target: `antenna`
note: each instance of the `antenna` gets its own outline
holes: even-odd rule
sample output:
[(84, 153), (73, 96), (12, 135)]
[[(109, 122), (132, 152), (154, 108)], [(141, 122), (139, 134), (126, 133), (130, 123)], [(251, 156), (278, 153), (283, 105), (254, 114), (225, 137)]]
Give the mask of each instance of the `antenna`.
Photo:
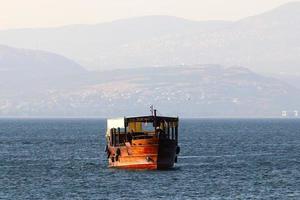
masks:
[(150, 105), (150, 110), (152, 117), (154, 114), (154, 109), (153, 105)]

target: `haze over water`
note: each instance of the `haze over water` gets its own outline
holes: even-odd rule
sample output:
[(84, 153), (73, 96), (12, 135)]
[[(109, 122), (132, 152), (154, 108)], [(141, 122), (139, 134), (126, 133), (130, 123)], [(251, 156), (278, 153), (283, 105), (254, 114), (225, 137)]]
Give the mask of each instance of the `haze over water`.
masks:
[(180, 127), (179, 143), (181, 150), (179, 161), (173, 170), (163, 171), (134, 171), (107, 169), (104, 134), (105, 130), (105, 121), (98, 119), (0, 119), (0, 199), (202, 199), (300, 199), (300, 171), (299, 167), (300, 153), (300, 128), (298, 119), (271, 119), (215, 120), (209, 119), (181, 120)]

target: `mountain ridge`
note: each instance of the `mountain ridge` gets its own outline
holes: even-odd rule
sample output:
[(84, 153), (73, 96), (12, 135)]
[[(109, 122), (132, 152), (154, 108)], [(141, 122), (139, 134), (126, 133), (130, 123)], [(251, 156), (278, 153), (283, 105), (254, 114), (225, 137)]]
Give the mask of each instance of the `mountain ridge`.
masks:
[[(300, 39), (300, 23), (296, 23), (300, 18), (295, 14), (300, 8), (291, 4), (262, 14), (234, 22), (223, 22), (218, 21), (201, 23), (184, 20), (177, 24), (178, 18), (168, 17), (163, 21), (159, 15), (154, 21), (153, 16), (132, 20), (121, 20), (113, 25), (109, 22), (105, 25), (87, 26), (76, 25), (59, 29), (35, 29), (0, 31), (0, 42), (8, 46), (0, 45), (0, 116), (112, 116), (115, 112), (119, 115), (140, 114), (151, 104), (156, 105), (163, 113), (188, 117), (279, 117), (282, 110), (300, 110), (300, 89), (296, 86), (300, 77), (277, 76), (277, 74), (294, 74), (299, 71)], [(102, 71), (88, 71), (82, 65), (88, 65), (90, 69), (96, 69)], [(263, 71), (275, 77), (264, 76)], [(280, 15), (287, 16), (277, 20)], [(175, 20), (173, 24), (169, 23), (171, 19)], [(10, 47), (11, 43), (18, 48)], [(150, 22), (144, 23), (145, 18)], [(139, 20), (144, 22), (142, 27)], [(292, 7), (293, 11), (287, 12)]]
[(145, 16), (92, 25), (73, 25), (56, 28), (0, 31), (0, 42), (11, 46), (35, 49), (41, 49), (61, 54), (74, 60), (86, 68), (92, 70), (103, 70), (108, 69), (155, 66), (164, 66), (186, 64), (195, 64), (216, 63), (228, 66), (237, 65), (246, 66), (257, 72), (275, 73), (286, 72), (290, 73), (298, 69), (300, 62), (298, 56), (300, 52), (299, 48), (300, 40), (298, 36), (300, 32), (299, 22), (300, 18), (297, 14), (300, 10), (300, 2), (293, 2), (279, 7), (258, 15), (248, 17), (234, 22), (224, 21), (193, 21), (170, 16)]
[[(62, 75), (55, 73), (38, 74), (24, 73), (18, 68), (12, 73), (0, 72), (0, 116), (103, 116), (113, 116), (114, 112), (120, 115), (135, 115), (142, 114), (149, 105), (154, 104), (164, 113), (172, 115), (179, 115), (185, 117), (210, 117), (214, 116), (225, 117), (233, 117), (242, 116), (246, 117), (279, 116), (283, 109), (294, 109), (300, 106), (300, 91), (277, 79), (263, 76), (241, 66), (226, 67), (212, 64), (210, 65), (181, 65), (165, 67), (153, 67), (111, 70), (98, 72), (75, 73), (71, 71)], [(3, 69), (1, 59), (8, 56), (0, 53), (0, 65)], [(41, 66), (47, 62), (54, 64), (52, 59), (40, 63)], [(9, 47), (10, 53), (18, 50)], [(22, 55), (18, 60), (22, 63)]]

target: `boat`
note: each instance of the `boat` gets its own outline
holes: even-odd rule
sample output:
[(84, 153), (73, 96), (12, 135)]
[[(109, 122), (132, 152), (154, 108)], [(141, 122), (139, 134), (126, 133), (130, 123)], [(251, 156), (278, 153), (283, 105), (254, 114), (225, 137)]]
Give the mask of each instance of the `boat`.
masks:
[(177, 162), (177, 157), (180, 151), (178, 144), (178, 129), (179, 117), (171, 117), (157, 116), (156, 110), (153, 110), (152, 114), (148, 116), (128, 117), (122, 117), (107, 120), (106, 142), (107, 140), (106, 150), (108, 161), (108, 166), (111, 168), (134, 169), (143, 169), (150, 170), (169, 169), (173, 167), (175, 162)]

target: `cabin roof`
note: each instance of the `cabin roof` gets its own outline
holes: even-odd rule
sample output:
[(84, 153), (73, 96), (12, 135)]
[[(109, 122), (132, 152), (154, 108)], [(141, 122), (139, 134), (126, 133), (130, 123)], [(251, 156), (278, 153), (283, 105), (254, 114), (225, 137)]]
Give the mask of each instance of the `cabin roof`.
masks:
[(171, 117), (159, 116), (155, 116), (157, 117), (150, 115), (152, 116), (146, 116), (130, 117), (126, 117), (125, 120), (126, 123), (131, 122), (153, 122), (155, 117), (157, 122), (161, 121), (174, 122), (178, 122), (179, 118), (177, 117)]
[(179, 119), (178, 117), (172, 117), (158, 116), (154, 116), (150, 115), (152, 116), (146, 116), (128, 117), (123, 117), (107, 119), (107, 128), (108, 130), (112, 128), (124, 128), (131, 122), (154, 122), (154, 118), (156, 121), (156, 123), (167, 122), (176, 123), (180, 120)]

